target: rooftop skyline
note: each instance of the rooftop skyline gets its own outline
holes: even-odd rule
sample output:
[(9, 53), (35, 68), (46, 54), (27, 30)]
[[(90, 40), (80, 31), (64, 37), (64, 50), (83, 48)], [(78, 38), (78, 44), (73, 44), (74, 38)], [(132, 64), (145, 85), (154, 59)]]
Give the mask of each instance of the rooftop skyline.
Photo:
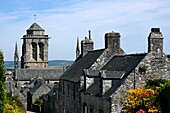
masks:
[[(17, 0), (2, 0), (0, 6), (0, 17), (1, 30), (0, 32), (1, 36), (0, 47), (4, 53), (5, 60), (13, 60), (15, 50), (15, 43), (18, 42), (19, 56), (21, 56), (22, 38), (26, 31), (35, 21), (47, 32), (44, 32), (52, 38), (49, 41), (49, 60), (74, 60), (76, 56), (75, 56), (77, 36), (81, 40), (88, 35), (88, 30), (91, 30), (92, 34), (92, 39), (94, 42), (94, 49), (104, 48), (104, 34), (111, 31), (120, 32), (121, 36), (121, 48), (123, 48), (126, 53), (140, 53), (147, 52), (147, 39), (151, 28), (155, 27), (159, 27), (164, 37), (164, 50), (165, 54), (170, 53), (169, 44), (170, 46), (170, 27), (169, 23), (170, 13), (170, 1), (163, 2), (159, 0), (142, 0), (138, 1), (134, 0), (128, 0), (128, 2), (121, 0), (104, 0), (106, 1), (98, 0), (37, 0), (31, 0), (27, 1)], [(34, 15), (36, 15), (36, 21), (35, 19)]]

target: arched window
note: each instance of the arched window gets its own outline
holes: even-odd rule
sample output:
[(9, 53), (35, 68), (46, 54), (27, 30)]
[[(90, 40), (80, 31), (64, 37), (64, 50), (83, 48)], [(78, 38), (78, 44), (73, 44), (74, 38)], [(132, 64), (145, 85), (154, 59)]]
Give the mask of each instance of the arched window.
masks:
[(43, 43), (39, 43), (39, 59), (40, 57), (43, 61), (44, 59), (44, 44)]
[(37, 45), (34, 41), (32, 44), (32, 56), (36, 61), (37, 59)]

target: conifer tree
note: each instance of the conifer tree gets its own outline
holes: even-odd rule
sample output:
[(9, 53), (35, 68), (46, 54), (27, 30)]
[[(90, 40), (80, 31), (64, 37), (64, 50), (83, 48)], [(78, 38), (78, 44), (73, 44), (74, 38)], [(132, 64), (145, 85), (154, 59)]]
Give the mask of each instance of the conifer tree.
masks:
[(5, 86), (5, 77), (4, 64), (4, 57), (2, 52), (0, 49), (0, 113), (3, 113), (5, 106), (6, 99)]

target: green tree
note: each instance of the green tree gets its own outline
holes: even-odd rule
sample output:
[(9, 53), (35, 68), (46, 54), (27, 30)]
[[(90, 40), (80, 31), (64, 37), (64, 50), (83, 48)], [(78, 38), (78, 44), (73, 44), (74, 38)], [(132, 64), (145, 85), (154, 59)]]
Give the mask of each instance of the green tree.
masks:
[(3, 53), (0, 49), (0, 113), (2, 113), (4, 111), (6, 99), (5, 86), (5, 77), (4, 64), (4, 58)]

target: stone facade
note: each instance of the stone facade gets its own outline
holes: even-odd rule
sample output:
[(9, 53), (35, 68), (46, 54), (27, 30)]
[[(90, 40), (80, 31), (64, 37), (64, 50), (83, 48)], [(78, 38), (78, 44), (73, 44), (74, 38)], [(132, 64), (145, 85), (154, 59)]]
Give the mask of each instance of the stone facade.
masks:
[[(149, 79), (170, 79), (170, 60), (163, 52), (163, 36), (159, 28), (152, 28), (148, 38), (148, 53), (134, 54), (126, 54), (120, 47), (120, 33), (112, 32), (110, 33), (106, 33), (105, 38), (105, 49), (96, 51), (87, 52), (81, 56), (77, 58), (73, 65), (61, 76), (60, 86), (61, 90), (59, 97), (61, 101), (60, 107), (58, 107), (62, 109), (59, 113), (67, 112), (66, 113), (72, 112), (70, 113), (120, 113), (123, 107), (122, 99), (126, 97), (126, 93), (124, 93), (125, 90), (132, 89), (144, 86)], [(71, 98), (75, 91), (77, 95), (77, 101)], [(92, 60), (88, 59), (90, 55), (96, 58)], [(81, 47), (85, 47), (82, 42)], [(72, 89), (73, 85), (77, 89)], [(89, 64), (86, 62), (92, 62)], [(84, 49), (81, 50), (85, 51)]]
[(29, 29), (27, 30), (27, 34), (23, 36), (22, 52), (21, 61), (21, 68), (44, 68), (48, 66), (48, 39), (49, 39), (48, 35), (45, 35), (45, 30), (40, 27), (37, 23), (33, 23)]
[(110, 113), (111, 111), (111, 101), (109, 100), (105, 100), (99, 97), (95, 96), (89, 94), (81, 93), (81, 112), (79, 113)]
[(62, 88), (60, 92), (59, 93), (59, 108), (58, 106), (59, 110), (59, 113), (79, 113), (80, 109), (80, 102), (79, 104), (80, 100), (79, 90), (80, 86), (79, 83), (73, 83), (69, 81), (65, 81), (61, 80), (60, 83), (60, 88)]
[(34, 86), (30, 89), (29, 90), (27, 94), (27, 110), (31, 110), (34, 111), (33, 104), (37, 98), (38, 98), (44, 94), (46, 94), (53, 88), (49, 87), (48, 83), (47, 85), (43, 79), (37, 79), (34, 84)]

